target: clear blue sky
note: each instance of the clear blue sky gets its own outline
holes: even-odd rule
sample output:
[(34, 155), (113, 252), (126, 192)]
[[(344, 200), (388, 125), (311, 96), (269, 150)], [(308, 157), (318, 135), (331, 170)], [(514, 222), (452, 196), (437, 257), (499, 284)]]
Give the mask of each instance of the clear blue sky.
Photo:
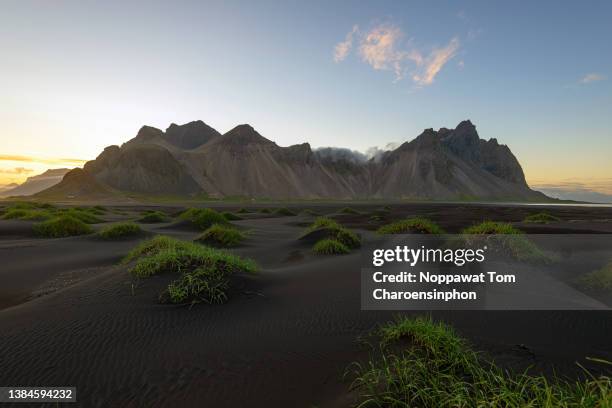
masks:
[[(612, 179), (612, 2), (499, 2), (493, 1), (437, 2), (222, 1), (204, 2), (42, 1), (3, 1), (0, 16), (0, 98), (0, 130), (1, 144), (0, 180), (17, 180), (18, 167), (58, 167), (40, 162), (44, 158), (93, 159), (106, 145), (119, 144), (134, 136), (140, 125), (147, 124), (165, 129), (170, 122), (183, 123), (200, 118), (223, 133), (239, 123), (250, 123), (265, 136), (283, 146), (308, 141), (313, 146), (342, 146), (360, 150), (412, 139), (425, 128), (451, 127), (470, 117), (483, 138), (494, 137), (512, 148), (532, 182), (558, 182), (572, 178), (601, 184)], [(350, 47), (334, 48), (349, 38)], [(20, 160), (6, 160), (16, 154)]]

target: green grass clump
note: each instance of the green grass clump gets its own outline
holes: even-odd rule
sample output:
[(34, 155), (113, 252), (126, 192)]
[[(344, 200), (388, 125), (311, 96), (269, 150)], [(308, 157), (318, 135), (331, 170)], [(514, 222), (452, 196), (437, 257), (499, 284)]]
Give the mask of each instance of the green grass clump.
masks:
[(317, 230), (322, 230), (326, 232), (327, 238), (338, 241), (350, 249), (357, 248), (361, 246), (361, 239), (357, 234), (342, 226), (336, 221), (330, 218), (324, 217), (318, 217), (306, 230), (304, 234), (305, 235), (309, 234)]
[(239, 214), (245, 214), (253, 212), (246, 208), (241, 208), (235, 212)]
[(144, 212), (143, 212), (141, 217), (137, 220), (140, 223), (161, 223), (166, 221), (167, 217), (165, 213), (158, 211), (153, 211), (149, 210)]
[(542, 375), (517, 374), (500, 368), (473, 350), (465, 340), (456, 334), (452, 328), (442, 323), (437, 323), (428, 318), (402, 318), (381, 328), (379, 332), (382, 356), (374, 358), (366, 366), (355, 362), (352, 366), (353, 381), (351, 388), (358, 393), (358, 407), (419, 407), (423, 408), (454, 407), (552, 407), (571, 408), (588, 407), (593, 408), (610, 407), (612, 392), (612, 380), (605, 376), (595, 377), (589, 374), (587, 380), (568, 382), (555, 378), (551, 381)]
[(227, 292), (230, 286), (230, 279), (233, 274), (242, 272), (253, 273), (257, 271), (257, 265), (251, 260), (242, 258), (224, 251), (195, 243), (182, 241), (163, 236), (157, 236), (140, 244), (125, 257), (124, 262), (136, 261), (130, 272), (134, 277), (145, 278), (162, 273), (172, 273), (181, 275), (169, 284), (166, 291), (170, 302), (175, 303), (195, 303), (199, 302), (214, 303), (224, 303), (227, 299)]
[(134, 223), (130, 222), (125, 222), (123, 223), (118, 223), (107, 226), (97, 233), (100, 238), (108, 240), (117, 239), (136, 236), (144, 233), (140, 226)]
[(264, 214), (268, 214), (272, 213), (272, 210), (271, 210), (267, 208), (263, 208), (259, 210), (259, 212)]
[(344, 207), (338, 212), (342, 214), (347, 214), (356, 215), (360, 214), (360, 212), (352, 208), (348, 207)]
[(522, 231), (507, 223), (486, 221), (479, 224), (466, 228), (462, 232), (463, 235), (461, 239), (465, 244), (463, 245), (476, 246), (487, 245), (490, 251), (509, 256), (519, 261), (539, 263), (547, 263), (555, 261), (558, 257), (545, 253), (526, 237), (524, 235)]
[(235, 221), (242, 220), (243, 218), (231, 212), (226, 211), (221, 213), (224, 218), (228, 221)]
[(380, 227), (377, 231), (378, 234), (445, 234), (444, 230), (435, 223), (428, 219), (420, 217), (415, 217), (394, 222)]
[(61, 209), (57, 211), (59, 215), (60, 214), (64, 215), (68, 215), (81, 221), (87, 224), (95, 224), (100, 223), (105, 221), (100, 218), (92, 210), (76, 207), (73, 208)]
[(226, 219), (223, 215), (216, 211), (212, 209), (208, 208), (190, 208), (181, 214), (179, 218), (187, 220), (191, 222), (201, 230), (205, 230), (214, 224), (222, 224), (227, 223)]
[(342, 228), (342, 226), (336, 221), (330, 218), (326, 217), (319, 217), (315, 219), (315, 221), (307, 228), (306, 232), (310, 232), (320, 228)]
[(498, 234), (501, 235), (505, 235), (522, 234), (522, 231), (514, 227), (509, 223), (496, 222), (492, 221), (484, 221), (484, 222), (465, 228), (462, 232), (463, 234), (488, 235)]
[(339, 241), (335, 239), (326, 238), (319, 241), (313, 246), (313, 252), (320, 255), (325, 255), (346, 254), (350, 252), (350, 249), (346, 245)]
[(93, 229), (87, 224), (73, 216), (64, 214), (53, 218), (49, 220), (38, 223), (33, 226), (34, 234), (40, 237), (51, 238), (56, 238), (81, 235), (89, 234), (93, 232)]
[(546, 224), (550, 223), (559, 222), (561, 221), (561, 219), (557, 217), (545, 212), (540, 212), (542, 213), (532, 214), (526, 217), (523, 221), (525, 223), (541, 223)]
[(588, 273), (579, 278), (578, 283), (586, 289), (595, 290), (612, 290), (612, 261), (606, 265), (602, 268)]
[(214, 224), (206, 230), (204, 232), (201, 236), (197, 238), (197, 241), (215, 246), (232, 247), (239, 245), (246, 237), (246, 233), (231, 226), (223, 224)]
[(96, 210), (104, 213), (108, 211), (109, 210), (105, 207), (100, 205), (95, 205), (97, 206), (91, 207)]
[(53, 214), (50, 210), (46, 209), (26, 209), (12, 208), (7, 211), (2, 217), (4, 219), (34, 220), (40, 221), (45, 220), (52, 218)]
[(277, 215), (284, 216), (295, 216), (298, 214), (288, 208), (284, 207), (274, 210), (276, 211), (273, 212)]

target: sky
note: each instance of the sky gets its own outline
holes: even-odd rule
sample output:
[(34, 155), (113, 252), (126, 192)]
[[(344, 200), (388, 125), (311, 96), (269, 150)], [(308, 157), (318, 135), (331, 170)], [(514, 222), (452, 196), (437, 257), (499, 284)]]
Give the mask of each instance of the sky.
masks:
[(338, 146), (361, 151), (411, 140), (427, 128), (454, 127), (462, 120), (471, 119), (483, 139), (495, 138), (509, 146), (522, 165), (529, 183), (535, 187), (592, 191), (612, 195), (612, 23), (612, 2), (384, 1), (369, 2), (345, 1), (157, 1), (53, 1), (3, 0), (0, 15), (0, 140), (0, 185), (23, 180), (48, 168), (74, 167), (94, 158), (107, 146), (128, 141), (145, 124), (164, 129), (172, 122), (180, 124), (200, 119), (223, 133), (239, 124), (249, 123), (264, 136), (284, 146), (308, 141), (313, 147)]

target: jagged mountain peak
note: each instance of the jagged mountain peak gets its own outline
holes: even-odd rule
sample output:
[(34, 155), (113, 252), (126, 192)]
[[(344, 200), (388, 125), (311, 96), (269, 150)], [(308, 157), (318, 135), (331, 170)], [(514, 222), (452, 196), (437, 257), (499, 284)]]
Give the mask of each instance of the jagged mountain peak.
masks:
[(236, 145), (261, 144), (275, 144), (275, 143), (264, 137), (255, 130), (251, 125), (247, 124), (242, 124), (235, 127), (223, 135), (221, 140), (225, 143), (231, 143), (232, 145)]
[[(183, 125), (172, 124), (164, 131), (148, 126), (143, 127), (127, 146), (110, 146), (94, 160), (85, 164), (84, 171), (101, 184), (115, 191), (160, 194), (186, 195), (204, 193), (217, 197), (230, 196), (281, 198), (330, 198), (410, 198), (455, 199), (465, 196), (487, 199), (517, 199), (542, 200), (546, 197), (528, 188), (520, 165), (508, 147), (497, 143), (497, 139), (481, 140), (472, 121), (466, 120), (458, 124), (456, 128), (425, 129), (418, 137), (369, 161), (365, 155), (342, 148), (312, 149), (308, 142), (283, 148), (263, 136), (249, 124), (241, 124), (222, 135), (201, 121), (190, 122)], [(64, 184), (80, 180), (69, 177)]]
[(185, 149), (194, 149), (222, 135), (219, 132), (202, 121), (198, 120), (181, 125), (173, 123), (167, 128), (164, 137), (166, 141), (175, 146)]

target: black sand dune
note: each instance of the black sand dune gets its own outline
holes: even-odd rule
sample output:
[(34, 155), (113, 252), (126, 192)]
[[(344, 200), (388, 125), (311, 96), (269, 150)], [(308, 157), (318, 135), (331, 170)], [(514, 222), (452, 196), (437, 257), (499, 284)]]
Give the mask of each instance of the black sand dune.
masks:
[[(169, 278), (161, 276), (134, 284), (126, 269), (115, 264), (138, 241), (102, 242), (91, 237), (46, 240), (27, 238), (0, 241), (2, 258), (0, 304), (0, 384), (77, 386), (80, 407), (164, 407), (168, 406), (253, 407), (275, 407), (346, 406), (347, 383), (341, 379), (349, 363), (367, 357), (368, 351), (356, 339), (398, 313), (360, 311), (359, 251), (340, 257), (314, 257), (309, 246), (297, 239), (311, 217), (275, 217), (253, 218), (235, 223), (251, 231), (248, 241), (234, 252), (256, 259), (263, 269), (257, 276), (238, 277), (229, 303), (217, 306), (196, 305), (192, 308), (157, 304), (157, 295)], [(612, 359), (612, 312), (454, 312), (436, 312), (432, 315), (450, 323), (475, 344), (475, 348), (489, 352), (505, 365), (524, 368), (531, 365), (538, 371), (575, 375), (579, 372), (574, 363), (590, 356)], [(521, 207), (434, 205), (392, 205), (392, 217), (427, 215), (452, 232), (483, 218), (519, 222), (532, 210)], [(569, 220), (583, 219), (585, 230), (612, 232), (612, 224), (596, 221), (612, 218), (611, 209), (563, 209), (564, 225), (574, 224)], [(68, 271), (84, 271), (84, 277), (32, 300), (31, 293)], [(342, 222), (368, 237), (374, 228), (366, 216), (346, 215)], [(149, 230), (192, 240), (197, 232), (165, 225), (145, 226)], [(320, 204), (316, 211), (334, 212), (333, 204)], [(358, 208), (365, 212), (381, 206)]]

